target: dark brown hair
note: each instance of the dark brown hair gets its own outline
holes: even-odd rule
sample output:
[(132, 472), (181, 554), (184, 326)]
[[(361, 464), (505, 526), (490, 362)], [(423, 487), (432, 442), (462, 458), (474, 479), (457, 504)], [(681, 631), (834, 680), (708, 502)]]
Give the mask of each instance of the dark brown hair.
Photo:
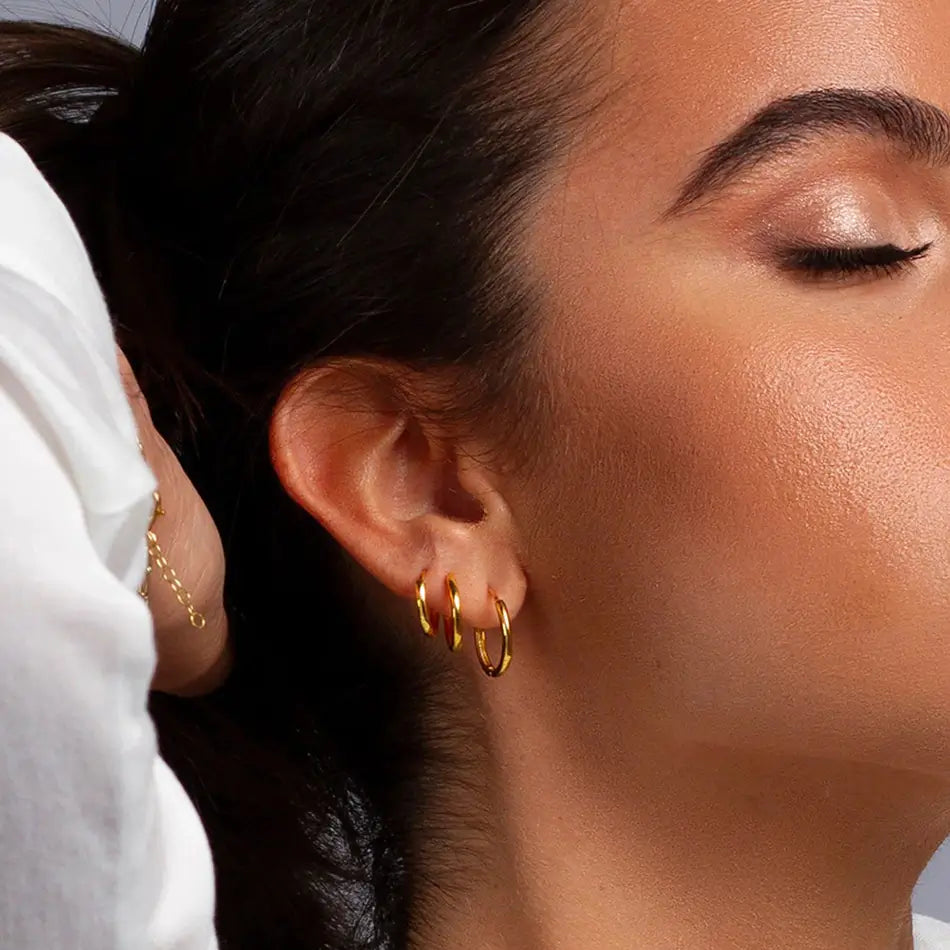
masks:
[(354, 356), (393, 361), (420, 372), (450, 369), (453, 407), (461, 420), (526, 396), (524, 384), (533, 293), (516, 266), (517, 222), (564, 125), (565, 103), (577, 97), (578, 47), (557, 40), (553, 0), (320, 0), (159, 0), (143, 48), (76, 28), (10, 22), (0, 28), (0, 126), (24, 145), (69, 208), (89, 249), (123, 346), (134, 363), (159, 427), (176, 448), (220, 526), (228, 557), (227, 599), (237, 651), (236, 673), (218, 694), (194, 703), (157, 696), (152, 704), (165, 754), (195, 800), (211, 837), (218, 875), (218, 924), (222, 949), (404, 947), (420, 877), (417, 837), (427, 782), (446, 765), (430, 724), (437, 688), (402, 647), (406, 635), (370, 622), (358, 611), (358, 584), (330, 538), (284, 496), (269, 464), (266, 427), (278, 394), (300, 369), (323, 359)]

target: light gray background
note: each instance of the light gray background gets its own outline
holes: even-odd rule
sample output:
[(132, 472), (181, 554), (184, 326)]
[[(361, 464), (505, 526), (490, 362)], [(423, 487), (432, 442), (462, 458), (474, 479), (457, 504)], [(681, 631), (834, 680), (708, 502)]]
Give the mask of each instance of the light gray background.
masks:
[(8, 18), (37, 19), (58, 22), (78, 23), (85, 26), (96, 26), (120, 33), (138, 42), (143, 38), (154, 0), (0, 0), (0, 15)]
[[(106, 28), (123, 34), (138, 42), (143, 38), (154, 0), (0, 0), (0, 16), (74, 22)], [(950, 840), (939, 851), (920, 880), (914, 894), (914, 911), (950, 921)]]

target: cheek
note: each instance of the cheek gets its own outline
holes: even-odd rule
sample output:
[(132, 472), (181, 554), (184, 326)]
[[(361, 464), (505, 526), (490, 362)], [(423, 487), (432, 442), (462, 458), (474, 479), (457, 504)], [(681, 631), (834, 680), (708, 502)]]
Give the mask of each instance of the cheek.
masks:
[[(538, 572), (536, 591), (569, 630), (598, 617), (588, 668), (571, 657), (576, 676), (616, 677), (600, 696), (609, 705), (636, 695), (637, 711), (672, 732), (757, 746), (777, 744), (840, 755), (844, 741), (853, 755), (890, 760), (905, 753), (894, 738), (928, 721), (950, 739), (950, 423), (946, 349), (901, 340), (777, 319), (767, 313), (736, 314), (710, 301), (710, 311), (635, 320), (576, 319), (584, 334), (556, 331), (564, 438), (557, 498), (549, 495), (536, 550), (554, 569)], [(558, 644), (549, 644), (552, 661), (560, 663)], [(588, 593), (579, 615), (578, 590)]]

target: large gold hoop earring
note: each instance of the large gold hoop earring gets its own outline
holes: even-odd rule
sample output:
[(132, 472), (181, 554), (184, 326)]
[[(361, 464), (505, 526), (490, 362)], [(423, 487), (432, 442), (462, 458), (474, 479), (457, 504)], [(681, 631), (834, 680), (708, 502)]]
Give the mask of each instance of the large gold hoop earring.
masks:
[(451, 613), (451, 629), (448, 618), (442, 617), (443, 629), (447, 644), (452, 652), (460, 652), (463, 643), (462, 632), (461, 599), (459, 589), (452, 574), (448, 574), (446, 581), (448, 590)]
[(428, 637), (436, 637), (436, 631), (431, 621), (426, 601), (426, 596), (425, 571), (416, 582), (416, 602), (418, 614), (418, 618), (423, 631)]
[(486, 642), (486, 630), (478, 628), (474, 630), (477, 654), (481, 665), (485, 673), (492, 678), (500, 677), (506, 672), (510, 665), (512, 658), (512, 643), (510, 617), (505, 602), (495, 597), (495, 608), (499, 619), (502, 638), (502, 657), (497, 667), (493, 664), (488, 654)]

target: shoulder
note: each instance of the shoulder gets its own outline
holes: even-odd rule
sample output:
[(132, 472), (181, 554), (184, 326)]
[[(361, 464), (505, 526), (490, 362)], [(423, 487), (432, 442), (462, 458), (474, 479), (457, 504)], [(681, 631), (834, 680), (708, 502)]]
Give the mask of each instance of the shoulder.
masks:
[(113, 329), (105, 301), (84, 244), (67, 209), (23, 148), (10, 137), (0, 132), (0, 385), (68, 476), (84, 510), (90, 535), (100, 556), (107, 557), (130, 512), (146, 520), (154, 480), (136, 447), (136, 428), (118, 370)]
[(111, 335), (105, 303), (82, 240), (68, 210), (25, 150), (9, 136), (0, 132), (0, 267), (39, 287), (75, 312), (101, 344), (108, 341)]
[(915, 950), (950, 950), (950, 924), (932, 917), (919, 914), (913, 914), (913, 926), (915, 945)]

